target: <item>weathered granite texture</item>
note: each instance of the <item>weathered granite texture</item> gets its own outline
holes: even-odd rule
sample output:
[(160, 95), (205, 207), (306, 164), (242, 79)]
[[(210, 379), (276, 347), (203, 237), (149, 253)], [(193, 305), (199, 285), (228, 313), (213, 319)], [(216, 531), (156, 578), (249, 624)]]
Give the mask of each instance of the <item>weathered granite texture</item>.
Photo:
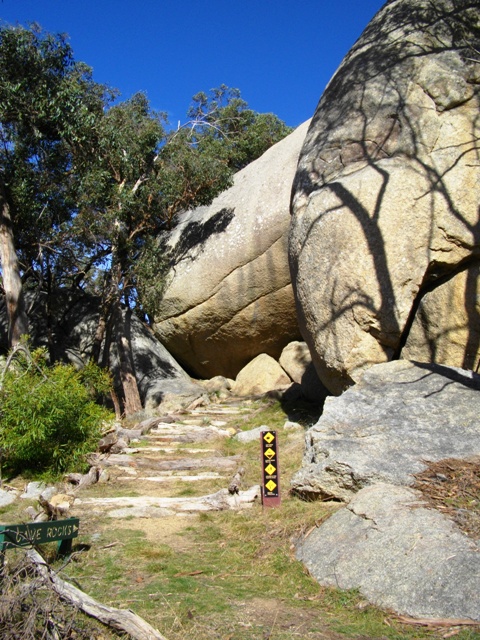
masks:
[(409, 486), (415, 481), (412, 475), (425, 469), (429, 461), (436, 461), (447, 458), (465, 458), (480, 455), (480, 376), (467, 371), (433, 364), (417, 364), (401, 360), (374, 366), (364, 374), (361, 380), (341, 396), (327, 399), (322, 416), (306, 433), (306, 448), (302, 467), (292, 480), (292, 486), (298, 492), (309, 496), (330, 497), (347, 500), (364, 487), (380, 482)]
[(297, 556), (321, 584), (346, 589), (358, 588), (367, 599), (378, 606), (406, 615), (419, 618), (439, 618), (480, 620), (480, 548), (477, 542), (467, 537), (447, 517), (435, 510), (424, 507), (420, 493), (411, 489), (387, 484), (377, 484), (360, 491), (347, 506), (339, 510), (297, 546)]
[(277, 358), (286, 344), (300, 336), (296, 315), (287, 256), (287, 238), (290, 221), (289, 207), (291, 187), (301, 146), (308, 126), (306, 122), (255, 161), (236, 174), (233, 186), (221, 194), (207, 207), (200, 207), (185, 214), (167, 239), (165, 248), (171, 257), (171, 266), (166, 275), (166, 286), (159, 309), (154, 319), (154, 331), (172, 355), (195, 376), (206, 378), (221, 375), (232, 378), (251, 360), (262, 352)]
[(479, 361), (480, 321), (478, 267), (480, 256), (480, 63), (472, 51), (480, 50), (480, 6), (477, 0), (390, 0), (376, 15), (346, 57), (323, 94), (302, 148), (293, 190), (292, 209), (293, 216), (289, 242), (290, 263), (302, 334), (309, 345), (319, 378), (332, 393), (338, 394), (358, 379), (363, 371), (373, 364), (399, 357), (406, 342), (406, 358), (423, 359), (473, 369)]

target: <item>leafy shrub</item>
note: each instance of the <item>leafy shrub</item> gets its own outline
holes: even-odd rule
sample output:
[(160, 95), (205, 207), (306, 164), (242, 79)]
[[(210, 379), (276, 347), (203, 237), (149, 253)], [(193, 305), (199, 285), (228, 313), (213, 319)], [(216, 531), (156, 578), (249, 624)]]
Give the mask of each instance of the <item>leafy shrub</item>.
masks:
[(46, 365), (44, 355), (40, 350), (28, 358), (23, 353), (5, 373), (0, 398), (0, 445), (6, 470), (11, 473), (43, 473), (58, 474), (68, 470), (85, 470), (85, 455), (95, 449), (100, 435), (102, 422), (111, 418), (110, 412), (94, 402), (94, 396), (106, 392), (110, 384), (108, 374), (91, 364), (82, 371), (78, 371), (71, 365), (57, 364), (52, 367)]

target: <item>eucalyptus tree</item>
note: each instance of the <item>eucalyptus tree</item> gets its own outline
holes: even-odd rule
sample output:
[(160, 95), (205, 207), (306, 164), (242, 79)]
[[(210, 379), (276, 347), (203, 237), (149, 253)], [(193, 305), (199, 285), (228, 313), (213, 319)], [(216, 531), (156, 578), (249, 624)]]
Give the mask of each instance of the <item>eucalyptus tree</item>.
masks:
[(28, 330), (28, 320), (24, 302), (24, 287), (31, 286), (49, 292), (78, 285), (103, 296), (93, 355), (98, 359), (108, 324), (112, 329), (119, 357), (125, 414), (140, 410), (141, 405), (125, 323), (125, 310), (142, 310), (140, 265), (156, 260), (153, 238), (174, 224), (178, 213), (191, 207), (206, 204), (231, 183), (232, 174), (289, 132), (288, 128), (272, 114), (255, 114), (241, 98), (239, 91), (225, 86), (194, 96), (187, 124), (169, 131), (164, 114), (152, 110), (145, 95), (140, 93), (123, 102), (113, 105), (114, 92), (94, 82), (89, 67), (74, 60), (73, 53), (64, 36), (47, 34), (38, 28), (2, 27), (0, 31), (0, 257), (3, 291), (7, 303), (10, 345), (15, 345)]
[(242, 99), (240, 90), (236, 88), (230, 88), (224, 84), (208, 92), (200, 92), (193, 96), (192, 103), (188, 111), (192, 135), (206, 148), (209, 144), (215, 148), (215, 152), (221, 154), (225, 159), (230, 169), (237, 171), (262, 155), (266, 150), (289, 134), (293, 130), (273, 113), (258, 113), (248, 107), (248, 103)]
[(103, 273), (102, 312), (96, 338), (96, 354), (100, 353), (109, 319), (114, 330), (123, 386), (125, 413), (132, 413), (141, 409), (141, 401), (135, 377), (127, 331), (124, 323), (125, 309), (142, 310), (142, 266), (149, 262), (161, 262), (162, 256), (151, 256), (157, 245), (151, 240), (173, 225), (178, 213), (194, 206), (209, 204), (214, 197), (231, 184), (233, 172), (253, 159), (290, 131), (275, 115), (264, 118), (248, 109), (239, 92), (224, 86), (212, 92), (214, 98), (199, 94), (194, 97), (194, 106), (188, 111), (189, 121), (174, 131), (167, 131), (165, 115), (151, 109), (146, 96), (141, 93), (107, 110), (95, 133), (96, 152), (91, 160), (90, 171), (78, 199), (78, 214), (73, 222), (74, 238), (80, 238), (91, 253), (97, 251), (100, 258), (96, 267)]
[(37, 27), (30, 28), (4, 26), (0, 28), (0, 259), (3, 291), (7, 306), (10, 346), (18, 343), (22, 334), (28, 334), (28, 320), (25, 308), (23, 286), (31, 279), (43, 279), (54, 265), (57, 269), (61, 262), (59, 249), (64, 226), (70, 221), (75, 210), (73, 200), (73, 158), (75, 154), (88, 153), (89, 132), (95, 121), (103, 112), (107, 96), (105, 88), (95, 83), (88, 67), (74, 61), (72, 51), (64, 36), (47, 34)]

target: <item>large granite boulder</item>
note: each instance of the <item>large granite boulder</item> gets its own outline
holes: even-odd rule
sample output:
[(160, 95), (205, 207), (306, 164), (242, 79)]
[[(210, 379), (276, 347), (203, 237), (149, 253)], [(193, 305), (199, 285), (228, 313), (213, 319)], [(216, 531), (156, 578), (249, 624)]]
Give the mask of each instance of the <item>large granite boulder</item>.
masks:
[(480, 64), (474, 52), (480, 50), (480, 6), (476, 0), (391, 0), (381, 9), (352, 48), (324, 92), (305, 139), (294, 184), (289, 249), (292, 277), (302, 334), (309, 345), (320, 379), (332, 393), (339, 394), (372, 365), (402, 356), (403, 346), (407, 358), (422, 359), (473, 369), (479, 360), (480, 310), (478, 299), (478, 265), (480, 253), (480, 161)]
[(166, 275), (166, 284), (162, 301), (154, 320), (154, 332), (174, 357), (194, 375), (205, 378), (221, 375), (232, 378), (251, 360), (262, 352), (277, 358), (286, 344), (300, 336), (299, 332), (287, 258), (287, 238), (290, 221), (289, 208), (291, 188), (300, 150), (307, 128), (306, 122), (235, 176), (233, 186), (216, 198), (210, 206), (197, 208), (182, 215), (180, 222), (165, 240), (165, 251), (170, 255), (171, 265)]
[(429, 463), (449, 458), (468, 458), (480, 455), (480, 376), (468, 371), (432, 364), (421, 364), (402, 360), (373, 366), (363, 374), (361, 381), (340, 396), (327, 398), (322, 416), (306, 433), (306, 448), (302, 467), (292, 479), (292, 486), (296, 492), (308, 497), (332, 498), (348, 500), (360, 489), (380, 482), (398, 485), (412, 485), (415, 481), (414, 475), (424, 470)]

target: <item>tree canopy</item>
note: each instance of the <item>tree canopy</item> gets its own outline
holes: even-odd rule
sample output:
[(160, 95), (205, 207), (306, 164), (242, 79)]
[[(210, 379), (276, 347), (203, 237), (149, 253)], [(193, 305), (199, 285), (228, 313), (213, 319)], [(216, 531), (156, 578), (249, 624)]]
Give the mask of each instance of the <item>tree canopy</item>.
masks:
[(94, 81), (90, 67), (76, 61), (65, 36), (45, 33), (38, 27), (27, 28), (3, 26), (0, 32), (0, 257), (3, 291), (7, 304), (12, 345), (29, 329), (22, 297), (25, 289), (50, 293), (61, 287), (81, 287), (102, 296), (102, 309), (97, 340), (102, 341), (107, 320), (116, 317), (118, 352), (123, 350), (128, 378), (128, 345), (121, 327), (122, 306), (142, 311), (140, 258), (149, 252), (154, 237), (174, 224), (178, 212), (207, 203), (231, 184), (232, 175), (286, 135), (291, 130), (273, 114), (259, 114), (250, 109), (238, 90), (223, 86), (194, 96), (186, 124), (171, 130), (164, 114), (153, 110), (144, 94), (139, 93), (120, 103), (116, 92)]

